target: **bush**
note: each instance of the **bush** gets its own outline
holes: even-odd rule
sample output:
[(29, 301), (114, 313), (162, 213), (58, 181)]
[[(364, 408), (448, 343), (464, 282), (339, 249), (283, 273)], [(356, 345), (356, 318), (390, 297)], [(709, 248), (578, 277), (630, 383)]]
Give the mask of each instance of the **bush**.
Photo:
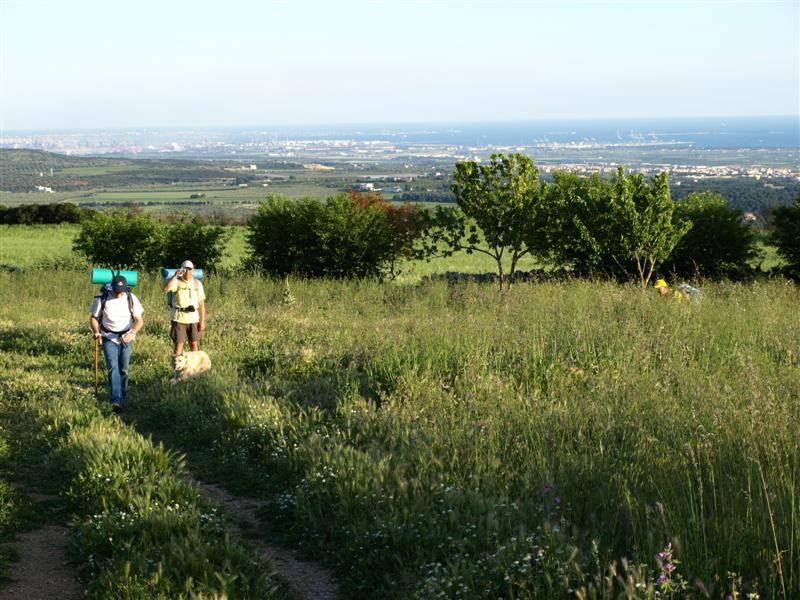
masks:
[(73, 250), (84, 255), (95, 265), (113, 268), (150, 269), (158, 267), (161, 261), (163, 238), (163, 225), (148, 216), (131, 216), (119, 214), (96, 213), (93, 217), (82, 224), (81, 230), (73, 245)]
[(614, 274), (616, 264), (612, 257), (614, 252), (610, 244), (613, 221), (612, 217), (611, 196), (608, 183), (596, 174), (587, 178), (565, 171), (555, 171), (553, 183), (547, 187), (545, 207), (540, 216), (545, 234), (542, 240), (542, 253), (547, 253), (552, 262), (568, 267), (577, 276), (606, 276)]
[(69, 223), (77, 223), (94, 211), (79, 208), (74, 204), (68, 203), (34, 204), (28, 204), (10, 208), (0, 205), (0, 223), (7, 224), (46, 224)]
[(757, 256), (755, 231), (743, 221), (741, 210), (729, 208), (725, 198), (718, 194), (707, 192), (699, 192), (692, 194), (676, 203), (676, 209), (673, 218), (676, 222), (692, 222), (692, 227), (678, 243), (663, 267), (663, 272), (672, 272), (683, 277), (695, 277), (699, 275), (714, 278), (728, 277), (733, 278), (740, 277), (750, 269), (748, 262)]
[(679, 240), (684, 236), (690, 224), (673, 221), (674, 204), (671, 200), (667, 173), (663, 172), (648, 181), (642, 174), (627, 174), (620, 166), (615, 177), (605, 180), (596, 175), (589, 178), (583, 178), (574, 173), (558, 172), (554, 175), (554, 183), (548, 188), (544, 205), (539, 218), (542, 222), (539, 229), (544, 231), (543, 239), (555, 263), (570, 267), (577, 275), (612, 276), (622, 280), (638, 279), (643, 286), (647, 285), (654, 272), (670, 254)]
[(778, 254), (787, 262), (786, 273), (800, 280), (800, 195), (793, 206), (780, 207), (775, 209), (773, 213), (774, 221), (774, 229), (770, 237), (770, 242), (778, 248)]
[(161, 254), (162, 264), (167, 267), (179, 265), (183, 260), (190, 259), (192, 262), (210, 272), (216, 270), (225, 253), (225, 247), (230, 235), (223, 226), (215, 225), (207, 225), (201, 217), (193, 217), (191, 220), (173, 223), (166, 226), (163, 237), (163, 248)]
[(73, 245), (73, 250), (83, 255), (95, 265), (114, 268), (153, 269), (163, 266), (176, 266), (189, 257), (197, 266), (213, 272), (223, 257), (228, 234), (224, 227), (208, 225), (198, 216), (186, 221), (165, 224), (141, 213), (117, 214), (95, 213), (93, 217), (82, 224), (81, 230)]
[(386, 274), (394, 274), (398, 259), (409, 256), (417, 232), (418, 212), (411, 206), (396, 209), (380, 198), (352, 192), (330, 198), (324, 203), (315, 199), (291, 200), (272, 196), (259, 207), (258, 213), (248, 221), (250, 254), (249, 263), (272, 275), (297, 274), (308, 277), (381, 277)]

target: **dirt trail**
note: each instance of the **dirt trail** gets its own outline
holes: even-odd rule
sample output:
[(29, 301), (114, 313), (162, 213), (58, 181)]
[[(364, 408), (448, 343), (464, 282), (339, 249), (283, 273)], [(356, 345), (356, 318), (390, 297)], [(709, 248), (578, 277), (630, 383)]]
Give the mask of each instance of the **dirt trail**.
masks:
[(18, 535), (15, 545), (19, 553), (19, 561), (12, 565), (12, 576), (14, 580), (10, 585), (0, 591), (0, 600), (76, 600), (82, 598), (83, 594), (77, 584), (74, 570), (68, 562), (66, 554), (67, 532), (65, 527), (48, 525), (39, 529)]
[[(337, 584), (331, 572), (319, 564), (297, 559), (291, 551), (267, 543), (263, 541), (246, 537), (247, 542), (268, 557), (275, 571), (290, 587), (292, 595), (298, 600), (335, 600), (338, 596)], [(203, 498), (224, 508), (255, 531), (262, 529), (263, 525), (256, 513), (268, 504), (262, 500), (232, 495), (219, 486), (201, 482), (189, 476), (188, 480), (195, 486)]]

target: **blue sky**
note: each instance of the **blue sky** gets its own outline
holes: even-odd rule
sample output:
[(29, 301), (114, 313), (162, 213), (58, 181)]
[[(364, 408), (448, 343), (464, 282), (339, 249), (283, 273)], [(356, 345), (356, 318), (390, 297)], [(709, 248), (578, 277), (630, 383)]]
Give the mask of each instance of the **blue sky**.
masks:
[(4, 130), (31, 129), (330, 123), (484, 121), (513, 119), (761, 115), (792, 115), (800, 113), (800, 2), (479, 2), (475, 1), (329, 2), (55, 2), (3, 0), (0, 4), (2, 67), (0, 122)]

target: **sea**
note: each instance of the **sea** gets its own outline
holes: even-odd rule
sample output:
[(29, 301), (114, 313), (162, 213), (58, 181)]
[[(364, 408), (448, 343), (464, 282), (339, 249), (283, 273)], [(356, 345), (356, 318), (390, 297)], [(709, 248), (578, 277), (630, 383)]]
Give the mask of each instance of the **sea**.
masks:
[(800, 148), (800, 116), (770, 116), (766, 117), (712, 117), (641, 119), (534, 120), (474, 123), (425, 123), (346, 125), (323, 125), (299, 127), (280, 127), (263, 130), (256, 128), (240, 133), (252, 136), (255, 131), (283, 139), (348, 139), (362, 141), (388, 140), (408, 144), (441, 144), (459, 146), (523, 146), (552, 143), (569, 144), (588, 142), (603, 144), (682, 144), (706, 148)]
[(370, 142), (384, 141), (403, 146), (431, 144), (464, 147), (508, 147), (565, 144), (606, 144), (638, 146), (671, 145), (698, 148), (777, 148), (800, 149), (800, 115), (790, 116), (713, 117), (629, 119), (554, 119), (483, 122), (284, 125), (276, 126), (254, 125), (245, 126), (86, 130), (10, 132), (6, 134), (41, 136), (85, 136), (119, 140), (131, 140), (138, 144), (173, 142), (190, 142), (199, 140), (238, 143), (331, 140)]

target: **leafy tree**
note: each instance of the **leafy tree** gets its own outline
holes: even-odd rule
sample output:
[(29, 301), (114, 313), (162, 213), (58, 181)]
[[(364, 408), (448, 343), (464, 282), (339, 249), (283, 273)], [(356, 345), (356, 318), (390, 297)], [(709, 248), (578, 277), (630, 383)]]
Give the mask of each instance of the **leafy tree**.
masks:
[(675, 223), (672, 218), (675, 206), (670, 197), (668, 174), (664, 172), (652, 178), (652, 182), (648, 183), (642, 174), (625, 174), (621, 166), (611, 186), (612, 193), (613, 227), (617, 235), (613, 258), (622, 269), (633, 275), (627, 265), (633, 264), (639, 280), (643, 287), (647, 286), (657, 266), (668, 257), (677, 243), (691, 227), (691, 223)]
[(773, 212), (773, 221), (774, 229), (770, 237), (771, 243), (777, 247), (779, 255), (788, 263), (786, 270), (790, 276), (800, 279), (800, 195), (795, 200), (794, 206), (776, 207)]
[(80, 232), (73, 244), (73, 250), (85, 256), (95, 265), (116, 268), (149, 269), (159, 267), (162, 258), (163, 226), (148, 216), (132, 216), (117, 214), (96, 213), (82, 223)]
[(388, 222), (387, 213), (374, 206), (360, 204), (347, 195), (338, 195), (328, 199), (323, 211), (324, 218), (319, 220), (314, 224), (319, 243), (319, 254), (320, 275), (337, 278), (346, 277), (380, 277), (393, 256), (393, 239), (394, 233)]
[(741, 210), (730, 208), (725, 198), (718, 194), (707, 192), (696, 192), (675, 203), (674, 222), (679, 223), (689, 222), (693, 226), (678, 242), (662, 268), (665, 272), (673, 272), (681, 276), (734, 277), (742, 275), (748, 268), (748, 262), (757, 256), (756, 236), (752, 227), (743, 221)]
[(514, 276), (519, 259), (533, 251), (528, 241), (532, 238), (542, 194), (538, 171), (529, 157), (522, 154), (492, 154), (489, 164), (482, 166), (473, 161), (457, 162), (453, 175), (452, 190), (459, 210), (437, 208), (432, 226), (440, 232), (431, 239), (445, 242), (449, 247), (449, 251), (464, 250), (468, 253), (479, 252), (492, 257), (496, 262), (501, 290), (505, 279), (503, 258), (510, 257), (509, 279)]
[(257, 212), (248, 222), (247, 243), (251, 252), (247, 263), (258, 267), (271, 274), (284, 276), (292, 273), (311, 274), (317, 273), (321, 250), (316, 230), (316, 223), (322, 219), (323, 205), (316, 199), (307, 199), (294, 200), (270, 195), (266, 202), (260, 204)]
[(609, 276), (617, 274), (618, 267), (612, 256), (620, 251), (615, 248), (618, 243), (613, 207), (613, 195), (608, 181), (595, 174), (590, 177), (584, 177), (572, 172), (558, 171), (553, 174), (553, 183), (547, 187), (539, 215), (540, 229), (543, 234), (539, 236), (540, 253), (548, 255), (551, 261), (569, 269), (577, 276)]
[(388, 270), (389, 274), (393, 279), (398, 273), (398, 263), (402, 260), (409, 260), (417, 256), (414, 251), (416, 242), (421, 236), (424, 217), (422, 210), (408, 202), (398, 206), (388, 201), (380, 193), (368, 194), (348, 189), (348, 195), (353, 202), (364, 209), (373, 209), (382, 212), (386, 215), (388, 225), (391, 231), (391, 238), (386, 241), (391, 249)]
[(163, 244), (161, 253), (163, 266), (178, 266), (183, 260), (190, 259), (196, 265), (212, 272), (216, 270), (225, 253), (225, 246), (230, 237), (228, 231), (222, 226), (208, 224), (201, 218), (196, 216), (191, 219), (175, 222), (166, 226), (163, 236)]
[(544, 233), (538, 237), (545, 241), (551, 260), (573, 270), (575, 274), (586, 276), (611, 276), (621, 279), (637, 278), (644, 287), (649, 282), (658, 264), (665, 260), (690, 225), (672, 222), (674, 204), (671, 200), (667, 173), (662, 173), (649, 182), (640, 174), (626, 174), (621, 167), (614, 178), (607, 180), (597, 175), (582, 177), (574, 173), (555, 172), (553, 184), (546, 188), (546, 194), (539, 212), (537, 229)]
[(293, 273), (311, 277), (382, 277), (387, 274), (394, 276), (399, 259), (411, 257), (414, 240), (419, 234), (422, 213), (412, 206), (394, 207), (379, 197), (367, 194), (350, 193), (331, 197), (324, 203), (316, 199), (290, 200), (284, 198), (270, 197), (249, 221), (248, 243), (251, 250), (249, 262), (271, 274), (284, 276)]

